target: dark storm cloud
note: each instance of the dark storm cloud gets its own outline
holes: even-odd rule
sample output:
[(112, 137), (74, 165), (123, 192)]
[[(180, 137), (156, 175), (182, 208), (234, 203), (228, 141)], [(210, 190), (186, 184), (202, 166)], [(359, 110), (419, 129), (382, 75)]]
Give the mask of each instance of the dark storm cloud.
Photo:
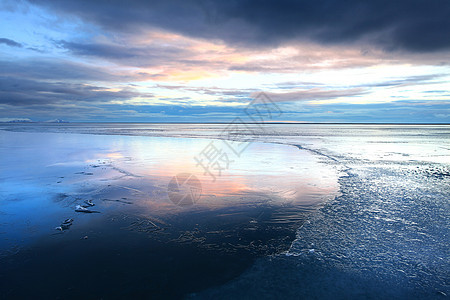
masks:
[(7, 76), (31, 79), (48, 80), (64, 80), (87, 81), (137, 81), (147, 76), (146, 74), (122, 75), (118, 75), (109, 72), (106, 68), (90, 66), (86, 64), (71, 62), (66, 60), (34, 58), (32, 59), (28, 59), (13, 61), (5, 61), (0, 60), (0, 76)]
[(0, 44), (4, 44), (12, 47), (17, 47), (21, 48), (22, 46), (23, 45), (13, 40), (5, 38), (0, 38)]
[(61, 41), (59, 44), (60, 47), (67, 49), (78, 55), (97, 56), (120, 59), (133, 57), (137, 55), (136, 51), (124, 51), (126, 47), (112, 46), (114, 45), (96, 44), (94, 43), (86, 44), (71, 42)]
[(303, 0), (280, 0), (276, 1), (260, 0), (233, 0), (229, 1), (209, 0), (170, 0), (166, 1), (130, 0), (125, 4), (120, 0), (102, 1), (81, 0), (45, 1), (30, 1), (39, 5), (44, 5), (60, 12), (74, 14), (89, 22), (95, 23), (110, 31), (117, 32), (135, 32), (143, 28), (155, 27), (206, 38), (216, 38), (232, 43), (248, 45), (273, 45), (286, 41), (307, 39), (323, 43), (353, 43), (357, 42), (374, 44), (388, 50), (407, 50), (415, 52), (427, 52), (450, 48), (450, 0), (397, 0), (344, 1), (328, 0), (307, 1)]
[(111, 91), (105, 88), (91, 85), (62, 82), (51, 82), (32, 80), (20, 78), (0, 76), (0, 104), (6, 104), (16, 106), (42, 105), (68, 102), (72, 103), (79, 102), (108, 102), (116, 100), (127, 100), (131, 98), (140, 96), (151, 97), (151, 94), (142, 94), (130, 89), (123, 89), (119, 91)]
[(180, 58), (185, 58), (194, 54), (190, 51), (180, 46), (172, 46), (157, 44), (151, 44), (139, 47), (136, 47), (129, 45), (106, 43), (97, 43), (93, 42), (87, 43), (60, 41), (56, 43), (58, 47), (68, 50), (76, 55), (97, 57), (115, 61), (129, 65), (142, 67), (146, 66), (159, 65), (161, 61), (168, 62), (179, 62), (185, 65), (194, 65), (197, 63), (184, 60), (180, 62)]

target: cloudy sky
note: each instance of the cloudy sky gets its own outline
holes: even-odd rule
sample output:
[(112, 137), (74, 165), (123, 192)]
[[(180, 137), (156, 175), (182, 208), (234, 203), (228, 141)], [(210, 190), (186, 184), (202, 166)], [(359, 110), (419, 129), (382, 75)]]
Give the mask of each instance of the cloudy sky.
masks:
[(225, 122), (242, 115), (246, 106), (259, 92), (265, 92), (284, 113), (275, 121), (296, 122), (423, 122), (450, 123), (450, 0), (398, 0), (339, 1), (333, 0), (297, 1), (233, 0), (103, 1), (81, 0), (36, 1), (2, 0), (0, 4), (0, 121), (21, 118), (42, 121), (59, 118), (70, 121), (147, 122)]

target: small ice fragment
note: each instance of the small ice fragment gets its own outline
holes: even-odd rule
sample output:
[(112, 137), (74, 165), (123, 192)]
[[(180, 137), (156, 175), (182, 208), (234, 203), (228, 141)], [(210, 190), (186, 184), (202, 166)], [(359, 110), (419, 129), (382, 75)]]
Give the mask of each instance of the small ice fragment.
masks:
[(73, 219), (69, 218), (69, 219), (64, 220), (64, 222), (62, 222), (60, 226), (54, 228), (57, 230), (62, 231), (70, 229), (70, 226), (72, 226)]
[(315, 249), (309, 249), (309, 253), (314, 253), (315, 251)]
[(76, 210), (85, 211), (89, 210), (88, 209), (80, 205), (77, 205), (76, 208)]
[(86, 200), (83, 202), (89, 206), (95, 206), (95, 204), (91, 202), (93, 201), (91, 200)]
[(77, 205), (75, 210), (76, 212), (91, 213), (99, 213), (98, 211), (94, 211), (87, 209), (87, 208), (80, 205)]

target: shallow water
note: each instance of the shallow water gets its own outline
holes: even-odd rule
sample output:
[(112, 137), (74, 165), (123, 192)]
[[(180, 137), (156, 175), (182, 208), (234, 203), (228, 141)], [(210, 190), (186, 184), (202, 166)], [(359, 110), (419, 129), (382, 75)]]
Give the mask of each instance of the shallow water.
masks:
[[(22, 273), (54, 265), (64, 266), (47, 269), (44, 277), (52, 280), (33, 282), (36, 289), (50, 296), (81, 297), (79, 285), (90, 295), (107, 297), (144, 296), (166, 297), (221, 298), (337, 298), (432, 299), (450, 296), (449, 259), (450, 126), (399, 125), (267, 125), (262, 129), (255, 125), (227, 137), (233, 141), (254, 141), (214, 183), (192, 159), (212, 140), (222, 144), (224, 125), (214, 124), (201, 125), (125, 124), (8, 124), (2, 126), (6, 131), (0, 133), (2, 157), (0, 220), (3, 224), (0, 236), (3, 250), (2, 289), (9, 296), (27, 294), (15, 288)], [(173, 175), (181, 172), (194, 173), (202, 183), (202, 197), (192, 206), (177, 206), (168, 198), (167, 185)], [(81, 215), (73, 212), (74, 205), (87, 197), (92, 198), (101, 214)], [(69, 230), (54, 235), (53, 227), (69, 216), (75, 218), (74, 224)], [(62, 270), (69, 270), (72, 277), (53, 277)], [(58, 283), (52, 292), (48, 292), (55, 279)]]
[[(256, 258), (288, 250), (296, 231), (310, 213), (335, 196), (338, 190), (338, 171), (319, 164), (316, 156), (292, 146), (262, 143), (254, 143), (234, 159), (232, 166), (213, 178), (197, 165), (194, 159), (212, 140), (205, 139), (77, 134), (35, 132), (0, 131), (2, 165), (0, 195), (0, 237), (1, 289), (5, 298), (30, 297), (36, 293), (44, 297), (77, 298), (87, 294), (93, 297), (180, 297), (190, 292), (200, 291), (211, 286), (221, 284), (237, 276), (252, 264)], [(179, 205), (171, 200), (169, 182), (179, 173), (188, 173), (199, 178), (202, 192), (192, 205)], [(88, 208), (99, 213), (74, 212), (77, 206), (85, 204), (85, 200), (91, 200), (96, 205)], [(42, 274), (37, 280), (27, 279), (28, 289), (22, 289), (23, 274), (33, 274), (37, 272)], [(69, 229), (61, 231), (55, 230), (65, 219), (74, 219)]]

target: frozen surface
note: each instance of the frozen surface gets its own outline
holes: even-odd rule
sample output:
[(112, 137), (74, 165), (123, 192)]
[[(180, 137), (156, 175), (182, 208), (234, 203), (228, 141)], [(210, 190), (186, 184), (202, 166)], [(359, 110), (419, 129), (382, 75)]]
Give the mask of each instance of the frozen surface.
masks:
[[(282, 207), (301, 202), (303, 211), (308, 210), (308, 205), (326, 202), (320, 209), (306, 216), (307, 220), (296, 232), (296, 237), (288, 251), (259, 259), (243, 274), (226, 284), (191, 294), (191, 298), (229, 298), (342, 299), (354, 298), (373, 299), (434, 299), (447, 298), (450, 294), (449, 228), (450, 170), (450, 126), (409, 125), (278, 125), (270, 124), (261, 129), (256, 125), (249, 125), (240, 132), (233, 132), (227, 139), (242, 141), (259, 141), (249, 147), (248, 155), (230, 168), (221, 185), (207, 184), (208, 195), (215, 195), (216, 203), (206, 196), (198, 207), (217, 209), (231, 204), (241, 207), (262, 199), (271, 199)], [(83, 133), (101, 135), (98, 145), (101, 155), (88, 154), (82, 163), (70, 162), (65, 168), (89, 166), (93, 157), (111, 166), (98, 180), (113, 180), (120, 175), (135, 185), (127, 185), (142, 192), (142, 186), (164, 187), (168, 179), (186, 158), (179, 160), (167, 155), (167, 149), (179, 149), (179, 153), (198, 153), (208, 141), (204, 138), (223, 139), (226, 126), (215, 124), (198, 125), (136, 124), (69, 124), (57, 125), (1, 125), (9, 133), (26, 131), (34, 135), (38, 132)], [(2, 193), (12, 199), (10, 188), (21, 185), (25, 196), (47, 191), (77, 194), (69, 184), (62, 190), (53, 184), (43, 187), (41, 182), (34, 184), (31, 177), (24, 186), (20, 181), (14, 182), (14, 176), (2, 174)], [(190, 137), (186, 143), (176, 146), (171, 142), (156, 156), (143, 151), (142, 136)], [(124, 149), (123, 139), (113, 137), (108, 143), (107, 135), (137, 136), (133, 143), (133, 154), (123, 150), (110, 152), (110, 145), (117, 145), (119, 149)], [(301, 211), (287, 209), (278, 213), (283, 221), (294, 219)], [(128, 180), (130, 175), (142, 176), (147, 170), (151, 184), (141, 184), (138, 178)], [(134, 159), (127, 162), (125, 158), (106, 159), (108, 153)], [(0, 219), (7, 220), (8, 210), (0, 207)], [(92, 139), (86, 137), (86, 151), (92, 148)], [(28, 230), (35, 230), (30, 222), (21, 226)], [(165, 205), (159, 205), (158, 211), (168, 214)], [(183, 169), (195, 172), (195, 166), (185, 165)], [(78, 148), (83, 135), (68, 135), (78, 137), (76, 144)], [(249, 190), (253, 196), (249, 198), (242, 197)], [(168, 203), (161, 199), (150, 203)], [(158, 162), (154, 169), (149, 168), (153, 162)], [(54, 135), (66, 143), (66, 138)], [(287, 144), (277, 148), (272, 144)], [(255, 198), (255, 191), (263, 192)], [(2, 146), (2, 151), (11, 151)], [(16, 162), (20, 166), (20, 155)], [(39, 208), (31, 206), (30, 211)], [(142, 169), (142, 161), (147, 161)], [(10, 172), (17, 172), (9, 167)]]
[(299, 230), (290, 250), (283, 254), (261, 259), (249, 270), (239, 278), (221, 287), (197, 294), (193, 294), (191, 298), (208, 298), (227, 299), (231, 297), (249, 298), (332, 299), (436, 299), (447, 298), (450, 294), (450, 249), (449, 245), (450, 223), (450, 153), (449, 148), (450, 126), (381, 126), (342, 126), (335, 129), (325, 126), (320, 128), (330, 130), (330, 137), (316, 127), (315, 135), (301, 127), (299, 136), (292, 134), (275, 138), (278, 142), (296, 144), (328, 159), (328, 164), (346, 166), (347, 172), (339, 181), (342, 195), (329, 202), (310, 218)]
[(313, 299), (445, 299), (449, 294), (450, 275), (449, 244), (449, 204), (450, 194), (448, 172), (445, 178), (439, 173), (430, 172), (428, 166), (420, 166), (412, 168), (408, 165), (392, 165), (374, 166), (349, 170), (349, 175), (340, 179), (342, 195), (326, 205), (310, 218), (297, 232), (297, 238), (287, 253), (261, 259), (249, 270), (239, 278), (221, 287), (193, 295), (193, 298), (229, 299), (234, 297), (251, 299), (258, 298), (267, 299), (281, 297), (289, 299), (305, 298)]

